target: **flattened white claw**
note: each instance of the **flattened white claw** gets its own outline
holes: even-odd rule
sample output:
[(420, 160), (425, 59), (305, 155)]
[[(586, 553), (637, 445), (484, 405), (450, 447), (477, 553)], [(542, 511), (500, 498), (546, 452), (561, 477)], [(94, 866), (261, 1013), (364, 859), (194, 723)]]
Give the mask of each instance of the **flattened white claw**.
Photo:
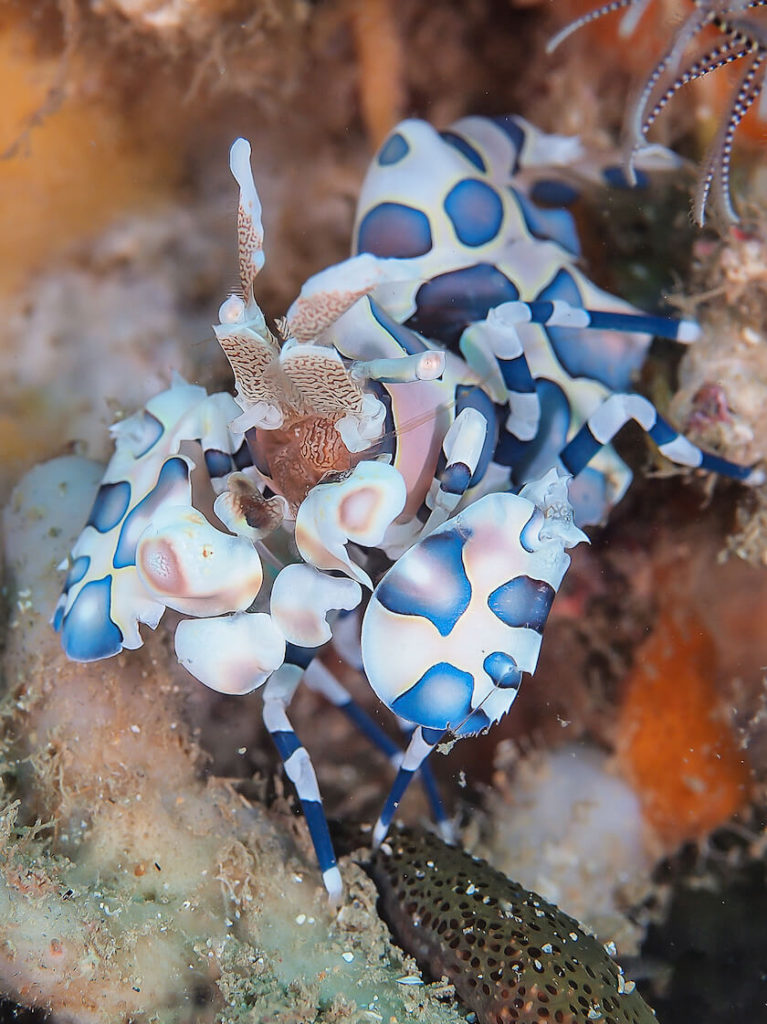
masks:
[(310, 342), (316, 339), (358, 300), (386, 282), (409, 281), (431, 277), (427, 261), (423, 259), (381, 259), (369, 253), (361, 253), (315, 274), (304, 283), (298, 296), (288, 309), (286, 318), (288, 335), (300, 342)]
[(272, 590), (270, 608), (273, 619), (288, 642), (301, 647), (317, 647), (329, 641), (332, 635), (326, 616), (332, 610), (351, 610), (360, 603), (362, 593), (359, 584), (352, 579), (328, 576), (312, 566), (297, 563), (285, 567), (278, 575)]
[(358, 464), (350, 475), (341, 481), (316, 485), (301, 504), (296, 518), (295, 537), (298, 548), (304, 560), (320, 569), (338, 569), (360, 583), (372, 589), (372, 582), (367, 574), (350, 560), (345, 545), (350, 541), (367, 547), (378, 545), (391, 522), (402, 512), (407, 497), (405, 483), (400, 473), (392, 466), (380, 462), (369, 461)]
[(260, 613), (239, 613), (234, 615), (214, 618), (184, 620), (178, 625), (175, 635), (175, 649), (179, 662), (197, 679), (212, 689), (225, 694), (245, 694), (261, 686), (273, 671), (283, 663), (285, 654), (285, 640), (268, 615)]
[(136, 549), (136, 566), (139, 577), (151, 596), (177, 611), (194, 616), (211, 616), (243, 610), (252, 603), (262, 584), (262, 570), (259, 556), (252, 544), (246, 539), (224, 533), (211, 525), (200, 512), (190, 506), (171, 506), (160, 510), (142, 534)]

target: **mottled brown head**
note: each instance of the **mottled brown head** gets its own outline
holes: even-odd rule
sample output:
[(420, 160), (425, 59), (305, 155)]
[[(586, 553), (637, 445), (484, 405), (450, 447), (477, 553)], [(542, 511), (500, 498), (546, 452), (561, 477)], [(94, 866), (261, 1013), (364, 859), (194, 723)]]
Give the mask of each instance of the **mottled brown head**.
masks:
[(364, 455), (369, 457), (370, 452), (350, 453), (334, 425), (342, 414), (332, 415), (313, 415), (303, 416), (276, 430), (257, 430), (255, 434), (259, 453), (265, 462), (275, 491), (285, 497), (294, 512), (312, 488), (330, 474), (349, 472)]
[(578, 923), (545, 899), (513, 882), (487, 864), (425, 832), (403, 829), (382, 845), (373, 858), (371, 870), (380, 891), (383, 910), (399, 943), (437, 979), (445, 974), (464, 1003), (476, 1013), (479, 1024), (543, 1024), (657, 1024), (655, 1015), (596, 939), (585, 933)]

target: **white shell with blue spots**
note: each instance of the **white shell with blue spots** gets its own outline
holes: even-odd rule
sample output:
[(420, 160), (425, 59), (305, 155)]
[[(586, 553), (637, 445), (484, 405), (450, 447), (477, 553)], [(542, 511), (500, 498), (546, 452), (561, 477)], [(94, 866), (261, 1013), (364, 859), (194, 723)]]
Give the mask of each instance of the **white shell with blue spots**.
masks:
[(73, 661), (96, 661), (142, 645), (139, 623), (155, 628), (169, 602), (143, 584), (136, 566), (137, 548), (146, 530), (162, 516), (167, 521), (168, 509), (189, 508), (192, 500), (191, 474), (196, 463), (180, 450), (184, 442), (196, 442), (207, 456), (229, 460), (241, 442), (230, 434), (227, 424), (240, 410), (228, 394), (207, 395), (205, 389), (175, 378), (172, 387), (153, 398), (136, 414), (112, 426), (116, 449), (108, 465), (86, 525), (70, 554), (69, 569), (63, 592), (54, 615), (54, 625), (60, 629), (64, 650)]
[(552, 469), (540, 483), (518, 495), (508, 493), (485, 495), (409, 549), (386, 574), (376, 588), (363, 618), (362, 649), (368, 680), (380, 699), (401, 717), (418, 725), (463, 735), (481, 731), (506, 713), (516, 696), (523, 672), (534, 673), (551, 603), (571, 560), (564, 550), (587, 538), (573, 526), (566, 481)]
[[(178, 661), (210, 688), (243, 694), (264, 684), (265, 720), (302, 801), (327, 889), (337, 896), (341, 885), (311, 763), (290, 725), (286, 708), (304, 672), (331, 701), (348, 707), (352, 700), (313, 655), (333, 632), (335, 614), (354, 609), (389, 559), (394, 563), (376, 585), (362, 622), (362, 659), (369, 681), (384, 704), (417, 727), (374, 835), (382, 837), (404, 787), (443, 731), (463, 736), (486, 729), (510, 709), (524, 674), (535, 671), (547, 615), (569, 563), (568, 549), (586, 539), (575, 524), (601, 520), (628, 484), (631, 474), (607, 443), (630, 414), (671, 457), (702, 454), (658, 417), (648, 400), (622, 394), (644, 357), (650, 335), (628, 331), (638, 320), (611, 315), (638, 311), (594, 286), (577, 267), (578, 241), (572, 216), (564, 209), (538, 206), (542, 193), (564, 195), (555, 171), (583, 157), (577, 139), (545, 135), (518, 118), (466, 118), (442, 133), (419, 121), (405, 121), (386, 140), (363, 185), (355, 230), (355, 256), (308, 279), (274, 337), (255, 298), (253, 282), (264, 261), (260, 207), (244, 139), (233, 145), (229, 163), (240, 188), (238, 231), (241, 292), (223, 302), (215, 332), (234, 372), (237, 400), (180, 381), (112, 430), (117, 444), (85, 528), (72, 550), (65, 587), (53, 619), (68, 657), (95, 661), (141, 645), (140, 624), (156, 628), (167, 606), (189, 616), (175, 631)], [(696, 325), (643, 317), (643, 330), (671, 323), (669, 337), (680, 337)], [(355, 721), (390, 754), (390, 741), (358, 712)], [(707, 456), (706, 467), (736, 475), (739, 468)]]
[[(467, 117), (441, 132), (421, 120), (406, 120), (395, 128), (369, 168), (359, 199), (353, 250), (388, 258), (419, 257), (429, 269), (429, 279), (387, 283), (372, 293), (390, 316), (427, 336), (456, 347), (465, 328), (505, 301), (563, 299), (575, 306), (623, 313), (638, 312), (634, 307), (597, 287), (575, 265), (580, 249), (574, 221), (567, 209), (542, 207), (534, 199), (547, 177), (556, 182), (557, 167), (584, 157), (576, 139), (545, 134), (519, 117)], [(645, 357), (651, 338), (650, 334), (588, 329), (577, 330), (526, 324), (519, 327), (529, 368), (538, 383), (545, 421), (534, 443), (514, 454), (513, 483), (523, 485), (556, 464), (559, 451), (612, 392), (628, 390)], [(628, 488), (632, 474), (610, 445), (604, 448), (570, 488), (579, 523), (600, 522)]]

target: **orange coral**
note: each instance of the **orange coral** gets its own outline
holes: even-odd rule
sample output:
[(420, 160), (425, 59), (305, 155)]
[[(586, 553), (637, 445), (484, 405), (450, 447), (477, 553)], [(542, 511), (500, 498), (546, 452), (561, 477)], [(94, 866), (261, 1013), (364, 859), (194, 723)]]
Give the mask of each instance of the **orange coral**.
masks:
[(627, 681), (618, 721), (618, 761), (621, 771), (637, 788), (646, 818), (664, 840), (673, 846), (688, 839), (701, 838), (733, 815), (747, 800), (749, 789), (749, 769), (743, 752), (738, 746), (717, 689), (715, 647), (702, 621), (692, 611), (673, 607), (668, 599), (653, 632), (638, 650), (636, 661)]

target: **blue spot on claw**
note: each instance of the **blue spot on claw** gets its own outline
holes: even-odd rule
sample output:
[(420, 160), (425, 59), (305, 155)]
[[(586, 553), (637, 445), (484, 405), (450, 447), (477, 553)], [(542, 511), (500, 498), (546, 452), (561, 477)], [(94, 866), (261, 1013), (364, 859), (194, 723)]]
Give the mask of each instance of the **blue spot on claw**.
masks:
[(138, 541), (142, 533), (150, 523), (155, 512), (161, 505), (172, 499), (175, 504), (182, 505), (188, 503), (189, 497), (188, 490), (189, 468), (185, 460), (176, 456), (166, 460), (161, 469), (155, 487), (130, 511), (123, 524), (113, 558), (113, 567), (117, 569), (135, 565), (135, 554)]
[(498, 688), (518, 690), (522, 677), (522, 673), (513, 657), (503, 652), (493, 652), (484, 659), (483, 667)]
[(462, 136), (456, 132), (448, 131), (444, 131), (439, 133), (442, 140), (456, 149), (480, 171), (485, 172), (487, 169), (485, 162), (479, 152)]
[(78, 594), (71, 608), (64, 618), (61, 631), (63, 648), (67, 656), (73, 660), (85, 662), (103, 659), (117, 654), (122, 648), (123, 634), (110, 617), (112, 576), (108, 575), (102, 579), (87, 583)]
[(377, 600), (391, 612), (408, 616), (419, 616), (431, 621), (443, 637), (449, 634), (470, 603), (471, 587), (462, 561), (462, 548), (468, 538), (467, 531), (450, 530), (426, 538), (403, 556), (382, 580), (376, 591)]
[(434, 729), (446, 729), (452, 726), (458, 727), (471, 712), (470, 702), (474, 683), (472, 675), (443, 661), (429, 668), (409, 691), (394, 700), (391, 706), (394, 712), (409, 721)]
[(87, 523), (101, 533), (106, 533), (119, 524), (129, 507), (131, 492), (130, 484), (125, 480), (114, 483), (101, 484)]
[(526, 576), (519, 576), (494, 590), (488, 597), (488, 607), (498, 618), (508, 626), (529, 628), (542, 633), (556, 592), (547, 582), (533, 579)]
[(399, 133), (393, 133), (386, 141), (383, 145), (379, 153), (377, 158), (379, 165), (384, 166), (391, 165), (397, 163), (405, 157), (410, 150), (410, 147), (406, 139)]

